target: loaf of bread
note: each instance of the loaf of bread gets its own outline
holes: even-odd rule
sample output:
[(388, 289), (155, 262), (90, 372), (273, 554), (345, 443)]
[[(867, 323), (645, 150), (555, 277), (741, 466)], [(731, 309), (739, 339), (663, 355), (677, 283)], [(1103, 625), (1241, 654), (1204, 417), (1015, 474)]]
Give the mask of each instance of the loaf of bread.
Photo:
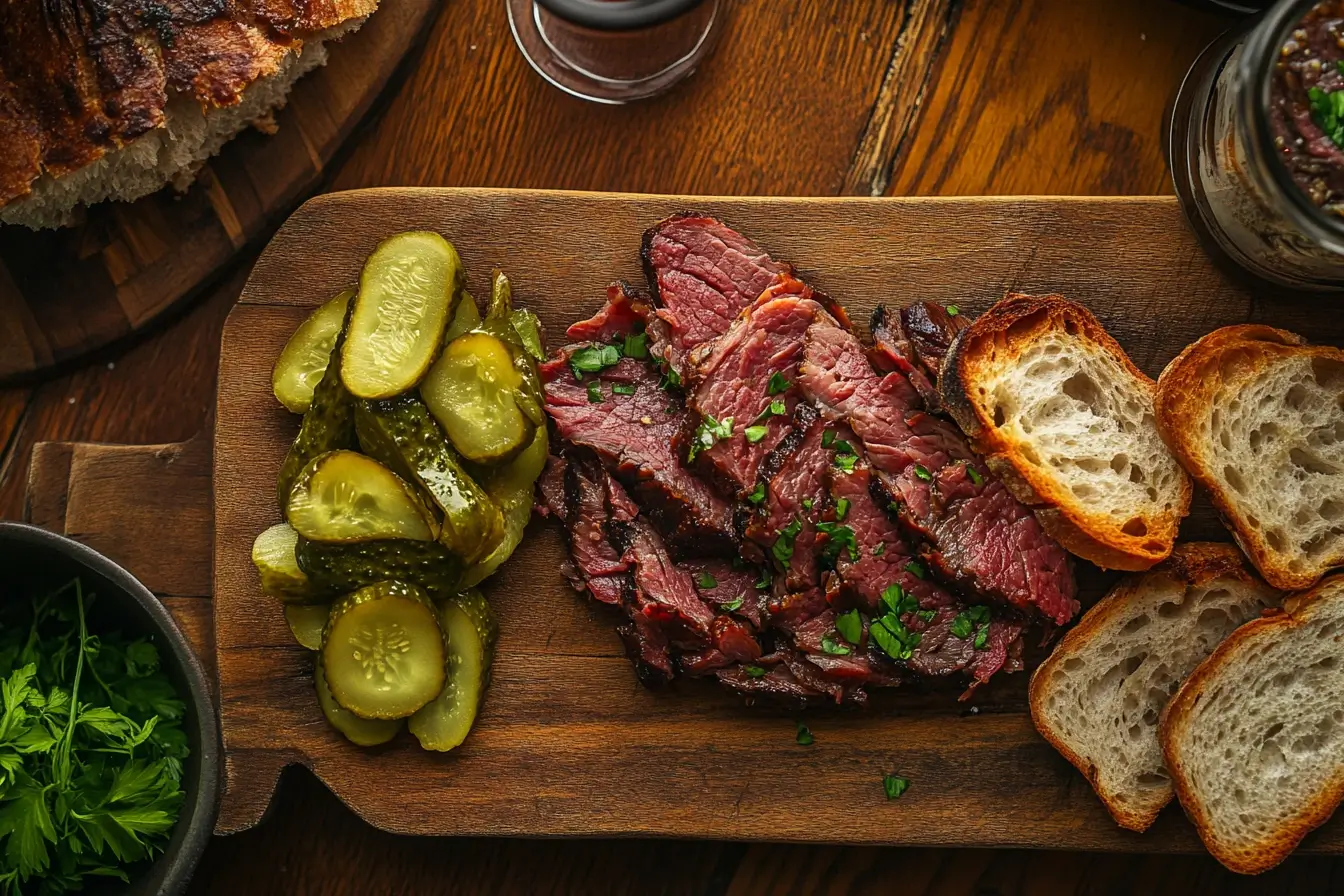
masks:
[(1160, 723), (1159, 736), (1179, 800), (1212, 855), (1232, 870), (1249, 875), (1267, 870), (1287, 857), (1308, 832), (1327, 821), (1344, 797), (1344, 576), (1324, 580), (1313, 591), (1286, 600), (1283, 612), (1250, 622), (1229, 636), (1185, 681), (1168, 704)]
[(1181, 519), (1188, 513), (1192, 485), (1163, 442), (1154, 423), (1153, 400), (1156, 388), (1087, 309), (1062, 297), (1010, 294), (959, 334), (942, 365), (939, 387), (945, 406), (1017, 499), (1033, 508), (1044, 529), (1071, 552), (1107, 569), (1146, 570), (1170, 554)]
[(77, 208), (110, 199), (133, 200), (170, 184), (185, 190), (202, 164), (233, 136), (255, 122), (266, 125), (297, 79), (326, 61), (326, 43), (358, 27), (376, 7), (376, 0), (247, 0), (213, 4), (111, 4), (87, 0), (13, 0), (0, 6), (0, 223), (46, 228), (69, 224)]
[(1229, 544), (1179, 544), (1168, 560), (1148, 572), (1125, 577), (1074, 627), (1032, 675), (1029, 692), (1030, 712), (1039, 733), (1084, 774), (1120, 826), (1137, 831), (1147, 830), (1174, 793), (1158, 739), (1158, 718), (1173, 690), (1238, 626), (1280, 603), (1281, 595), (1253, 574), (1238, 548)]
[(1158, 428), (1180, 462), (1207, 490), (1237, 540), (1268, 582), (1285, 590), (1307, 589), (1333, 567), (1344, 564), (1344, 350), (1307, 344), (1298, 335), (1259, 325), (1243, 325), (1222, 328), (1198, 340), (1168, 365), (1160, 377), (1156, 405)]

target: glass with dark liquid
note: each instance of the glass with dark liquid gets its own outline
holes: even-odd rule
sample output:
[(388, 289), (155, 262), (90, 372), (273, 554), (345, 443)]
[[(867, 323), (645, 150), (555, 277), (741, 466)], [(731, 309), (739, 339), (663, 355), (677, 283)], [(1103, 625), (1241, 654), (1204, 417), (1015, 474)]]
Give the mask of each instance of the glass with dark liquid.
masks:
[(525, 58), (544, 79), (570, 94), (600, 103), (623, 103), (660, 94), (690, 74), (712, 49), (722, 21), (721, 0), (505, 0), (514, 37)]

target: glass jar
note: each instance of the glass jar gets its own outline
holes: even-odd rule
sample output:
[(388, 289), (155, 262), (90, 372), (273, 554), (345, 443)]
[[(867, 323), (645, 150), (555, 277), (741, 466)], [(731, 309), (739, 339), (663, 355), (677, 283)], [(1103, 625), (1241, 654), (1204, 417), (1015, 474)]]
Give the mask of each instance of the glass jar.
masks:
[(723, 19), (720, 0), (505, 0), (513, 37), (529, 63), (543, 78), (571, 95), (597, 102), (617, 104), (658, 95), (692, 73), (713, 47)]
[(1282, 158), (1282, 142), (1277, 143), (1270, 123), (1271, 93), (1278, 58), (1294, 30), (1318, 0), (1282, 0), (1248, 28), (1226, 34), (1203, 52), (1186, 76), (1173, 101), (1166, 130), (1166, 151), (1176, 190), (1191, 225), (1211, 255), (1225, 267), (1254, 281), (1297, 290), (1344, 291), (1344, 219), (1321, 210), (1295, 181)]

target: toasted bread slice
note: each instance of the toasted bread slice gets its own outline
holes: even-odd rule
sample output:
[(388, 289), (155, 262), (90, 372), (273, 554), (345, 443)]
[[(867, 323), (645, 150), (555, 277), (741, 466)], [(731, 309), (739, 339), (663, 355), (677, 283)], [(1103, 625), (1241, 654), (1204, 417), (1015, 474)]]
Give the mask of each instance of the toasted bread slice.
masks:
[(1241, 546), (1268, 582), (1285, 590), (1307, 589), (1333, 567), (1344, 564), (1344, 350), (1306, 345), (1300, 336), (1258, 325), (1225, 327), (1200, 339), (1169, 364), (1160, 377), (1155, 405), (1159, 430), (1179, 461), (1208, 491)]
[(1192, 485), (1159, 436), (1153, 417), (1154, 382), (1135, 367), (1123, 350), (1086, 309), (1059, 296), (1034, 297), (1011, 293), (959, 335), (943, 363), (939, 386), (944, 404), (1017, 499), (1034, 508), (1042, 527), (1068, 550), (1104, 568), (1146, 570), (1170, 555), (1181, 519), (1188, 513)]
[(1234, 632), (1192, 673), (1169, 702), (1160, 724), (1159, 736), (1179, 800), (1212, 855), (1233, 871), (1252, 875), (1270, 869), (1288, 856), (1306, 834), (1329, 819), (1344, 796), (1344, 576), (1334, 575), (1312, 591), (1285, 601), (1285, 611), (1251, 622)]
[(1120, 826), (1140, 832), (1148, 828), (1172, 797), (1173, 787), (1165, 769), (1157, 734), (1158, 714), (1181, 681), (1241, 624), (1280, 604), (1281, 595), (1253, 574), (1241, 553), (1232, 544), (1179, 544), (1167, 561), (1147, 573), (1126, 577), (1072, 629), (1030, 679), (1029, 711), (1040, 734), (1085, 775)]

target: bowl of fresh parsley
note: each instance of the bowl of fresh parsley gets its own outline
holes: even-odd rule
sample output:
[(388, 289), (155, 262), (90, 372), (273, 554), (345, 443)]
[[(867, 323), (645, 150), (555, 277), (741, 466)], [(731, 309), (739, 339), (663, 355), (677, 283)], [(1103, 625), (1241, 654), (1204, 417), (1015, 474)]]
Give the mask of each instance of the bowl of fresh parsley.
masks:
[(127, 571), (92, 549), (64, 537), (21, 523), (0, 522), (0, 895), (17, 896), (83, 891), (89, 893), (174, 894), (183, 892), (210, 837), (218, 808), (220, 766), (218, 725), (213, 700), (201, 664), (163, 604)]

